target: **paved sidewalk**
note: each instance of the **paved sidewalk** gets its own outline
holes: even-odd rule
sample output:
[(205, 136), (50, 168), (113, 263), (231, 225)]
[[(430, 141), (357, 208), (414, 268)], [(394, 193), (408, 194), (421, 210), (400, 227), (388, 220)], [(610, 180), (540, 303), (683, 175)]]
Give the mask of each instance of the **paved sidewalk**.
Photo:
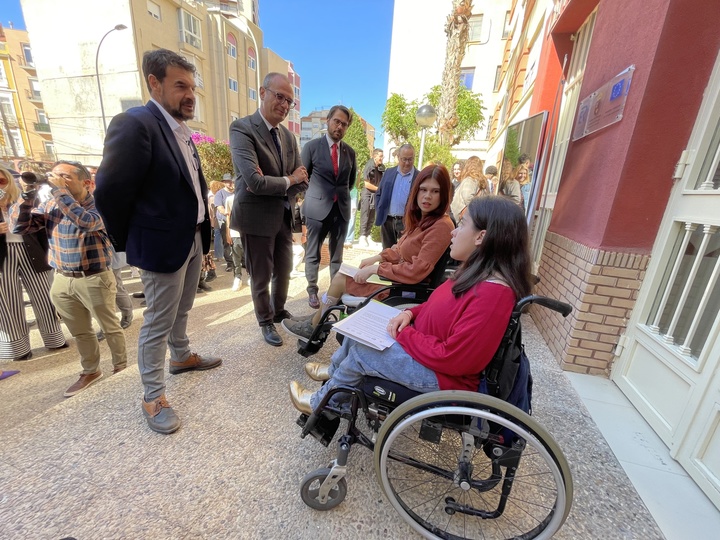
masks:
[[(344, 503), (331, 512), (316, 512), (303, 505), (299, 495), (299, 482), (306, 473), (326, 464), (334, 457), (335, 447), (325, 448), (311, 438), (300, 440), (296, 414), (287, 397), (287, 383), (293, 379), (306, 381), (301, 358), (288, 338), (282, 348), (266, 346), (256, 325), (248, 288), (232, 294), (230, 275), (219, 271), (211, 293), (199, 296), (191, 313), (191, 341), (198, 352), (223, 356), (223, 367), (205, 372), (168, 376), (168, 398), (184, 422), (178, 433), (166, 437), (149, 431), (140, 411), (141, 388), (136, 364), (112, 377), (107, 345), (102, 345), (106, 378), (74, 398), (62, 399), (62, 393), (77, 377), (79, 366), (75, 345), (59, 354), (42, 356), (43, 349), (35, 349), (37, 361), (1, 364), (6, 369), (19, 369), (23, 372), (0, 383), (2, 401), (0, 419), (0, 539), (58, 539), (69, 536), (78, 539), (313, 538), (358, 538), (379, 539), (416, 537), (386, 502), (375, 480), (371, 452), (357, 446), (349, 459), (348, 495)], [(525, 322), (524, 335), (535, 378), (534, 417), (553, 434), (570, 462), (575, 482), (575, 501), (570, 517), (556, 539), (659, 539), (663, 537), (565, 375), (560, 371), (529, 318)], [(308, 313), (304, 278), (292, 280), (290, 311), (297, 314)], [(128, 333), (129, 356), (134, 359), (142, 309)], [(333, 347), (332, 339), (316, 358), (328, 360)], [(358, 260), (369, 253), (354, 248), (347, 255)], [(130, 280), (130, 290), (139, 290), (136, 282)], [(327, 269), (320, 274), (327, 284)]]

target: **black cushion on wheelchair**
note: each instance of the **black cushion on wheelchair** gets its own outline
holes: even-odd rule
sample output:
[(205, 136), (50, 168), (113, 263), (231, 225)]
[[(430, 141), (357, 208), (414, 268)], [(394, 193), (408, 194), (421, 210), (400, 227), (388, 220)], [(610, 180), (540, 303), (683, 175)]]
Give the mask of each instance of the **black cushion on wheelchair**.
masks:
[(370, 400), (383, 402), (389, 406), (395, 407), (406, 401), (421, 394), (421, 392), (415, 391), (397, 383), (384, 379), (373, 377), (366, 377), (361, 384), (360, 388)]

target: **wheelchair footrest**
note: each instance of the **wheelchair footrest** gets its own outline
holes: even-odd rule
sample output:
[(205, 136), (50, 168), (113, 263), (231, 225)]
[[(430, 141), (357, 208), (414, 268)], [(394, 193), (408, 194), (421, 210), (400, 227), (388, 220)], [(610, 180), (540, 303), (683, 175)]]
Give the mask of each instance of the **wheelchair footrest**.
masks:
[[(327, 447), (332, 440), (340, 424), (341, 419), (337, 416), (330, 418), (323, 414), (321, 414), (314, 427), (310, 432), (311, 435), (320, 442), (323, 446)], [(304, 428), (309, 418), (307, 414), (301, 414), (297, 421), (298, 425)]]

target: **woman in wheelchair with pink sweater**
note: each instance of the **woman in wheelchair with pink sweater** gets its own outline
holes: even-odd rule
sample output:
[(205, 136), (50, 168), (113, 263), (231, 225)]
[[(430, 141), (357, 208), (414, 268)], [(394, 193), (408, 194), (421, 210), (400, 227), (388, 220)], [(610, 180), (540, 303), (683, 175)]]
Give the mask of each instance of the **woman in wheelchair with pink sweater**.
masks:
[(442, 390), (478, 390), (480, 374), (492, 358), (506, 329), (513, 308), (518, 299), (530, 294), (530, 261), (527, 226), (523, 212), (515, 203), (500, 195), (473, 199), (458, 226), (452, 233), (451, 257), (463, 263), (455, 274), (432, 293), (427, 302), (400, 313), (389, 321), (387, 330), (397, 341), (382, 352), (347, 339), (333, 355), (330, 366), (313, 363), (306, 365), (306, 371), (315, 380), (328, 382), (313, 393), (294, 381), (290, 383), (290, 394), (294, 407), (309, 415), (319, 404), (327, 391), (340, 385), (357, 386), (366, 375), (393, 381), (419, 392)]
[[(450, 202), (451, 185), (448, 171), (443, 165), (430, 165), (421, 170), (411, 187), (404, 217), (405, 230), (397, 244), (374, 256), (361, 260), (360, 269), (353, 278), (338, 272), (333, 278), (328, 291), (322, 296), (320, 309), (310, 318), (284, 319), (281, 324), (286, 331), (299, 339), (307, 341), (326, 310), (337, 304), (344, 293), (362, 297), (370, 295), (384, 286), (366, 282), (374, 274), (384, 279), (405, 284), (418, 284), (429, 276), (449, 245), (454, 225), (447, 213)], [(381, 300), (388, 294), (380, 293), (376, 299)]]

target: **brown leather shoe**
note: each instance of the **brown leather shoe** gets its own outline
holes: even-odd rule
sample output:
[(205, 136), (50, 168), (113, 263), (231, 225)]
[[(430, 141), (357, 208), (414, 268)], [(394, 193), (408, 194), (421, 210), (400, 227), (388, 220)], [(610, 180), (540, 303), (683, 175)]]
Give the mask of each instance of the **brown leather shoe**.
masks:
[(179, 362), (171, 360), (169, 370), (170, 374), (179, 374), (187, 371), (200, 370), (208, 370), (220, 366), (222, 363), (222, 359), (214, 357), (203, 357), (196, 353), (191, 353), (184, 362)]
[(310, 403), (310, 399), (312, 392), (304, 388), (296, 381), (291, 381), (289, 387), (290, 397), (294, 407), (299, 411), (308, 415), (312, 414), (312, 407)]
[(170, 406), (164, 394), (149, 403), (142, 399), (142, 406), (143, 414), (149, 426), (152, 430), (162, 434), (170, 434), (176, 431), (181, 425), (181, 421)]
[(71, 397), (84, 390), (102, 378), (103, 375), (102, 372), (98, 370), (97, 372), (90, 374), (81, 374), (77, 382), (76, 382), (65, 391), (64, 397)]
[(113, 370), (113, 374), (116, 374), (124, 370), (128, 366), (124, 366), (120, 367), (114, 366)]
[(326, 381), (330, 379), (329, 368), (330, 367), (328, 364), (324, 364), (317, 362), (310, 362), (305, 364), (305, 370), (308, 376), (313, 380), (321, 382)]

